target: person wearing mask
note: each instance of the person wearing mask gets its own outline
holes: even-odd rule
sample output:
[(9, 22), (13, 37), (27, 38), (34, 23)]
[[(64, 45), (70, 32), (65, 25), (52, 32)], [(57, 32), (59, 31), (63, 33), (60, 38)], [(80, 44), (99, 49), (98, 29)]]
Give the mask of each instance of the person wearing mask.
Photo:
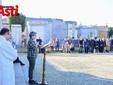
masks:
[(37, 55), (37, 49), (38, 43), (36, 43), (36, 33), (34, 32), (30, 32), (29, 36), (30, 38), (28, 42), (27, 48), (28, 50), (27, 54), (27, 58), (29, 62), (29, 72), (28, 70), (29, 76), (29, 84), (36, 84), (38, 83), (34, 80), (33, 79), (33, 73), (35, 66)]
[(17, 51), (13, 48), (12, 44), (8, 41), (9, 37), (9, 29), (7, 28), (3, 28), (0, 33), (0, 85), (15, 85), (15, 79), (14, 66), (13, 61), (16, 60), (16, 59), (18, 55), (17, 56)]

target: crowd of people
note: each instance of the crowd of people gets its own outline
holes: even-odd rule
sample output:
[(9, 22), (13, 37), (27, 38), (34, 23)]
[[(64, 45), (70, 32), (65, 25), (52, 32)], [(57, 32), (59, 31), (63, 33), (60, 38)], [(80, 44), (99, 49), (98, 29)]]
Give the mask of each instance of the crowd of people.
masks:
[[(27, 57), (29, 64), (28, 74), (29, 80), (29, 84), (37, 84), (37, 80), (36, 82), (33, 78), (33, 72), (34, 70), (37, 57), (37, 48), (39, 48), (39, 53), (42, 53), (42, 50), (46, 49), (43, 47), (45, 46), (49, 46), (51, 48), (51, 52), (60, 52), (61, 48), (63, 51), (63, 52), (72, 53), (77, 51), (77, 48), (79, 53), (96, 53), (94, 52), (98, 53), (109, 52), (113, 47), (113, 39), (111, 38), (93, 38), (88, 39), (84, 38), (76, 39), (73, 37), (72, 38), (66, 37), (62, 40), (57, 39), (59, 38), (53, 39), (51, 38), (49, 42), (49, 44), (43, 45), (41, 38), (39, 36), (39, 39), (36, 39), (36, 33), (34, 32), (30, 32), (29, 37), (29, 39), (27, 45)], [(22, 63), (19, 58), (17, 52), (15, 48), (15, 43), (14, 43), (12, 38), (11, 37), (10, 32), (8, 28), (3, 28), (0, 32), (0, 85), (15, 85), (15, 79), (14, 68), (13, 61), (14, 63), (17, 62), (21, 64), (22, 65), (26, 65)]]
[(88, 52), (93, 53), (99, 53), (110, 52), (108, 51), (112, 50), (113, 44), (113, 40), (111, 37), (110, 39), (108, 38), (104, 39), (106, 38), (96, 38), (98, 37), (87, 39), (89, 38), (84, 38), (74, 39), (74, 37), (70, 38), (69, 37), (65, 37), (64, 39), (59, 41), (59, 39), (58, 38), (54, 39), (52, 39), (50, 40), (50, 44), (51, 52), (59, 52), (60, 50), (58, 49), (60, 49), (64, 52), (71, 53), (75, 52), (84, 53), (90, 53)]

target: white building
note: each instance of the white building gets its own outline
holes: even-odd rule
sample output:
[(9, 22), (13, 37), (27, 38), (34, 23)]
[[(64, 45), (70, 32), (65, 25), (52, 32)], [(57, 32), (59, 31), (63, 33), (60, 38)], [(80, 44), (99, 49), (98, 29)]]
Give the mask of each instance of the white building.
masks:
[(15, 25), (11, 25), (12, 31), (11, 29), (11, 34), (15, 43), (16, 43), (16, 46), (19, 47), (22, 45), (22, 30), (21, 25), (17, 24)]
[[(22, 29), (20, 24), (12, 24), (11, 27), (11, 32), (13, 39), (16, 43), (16, 45), (20, 47), (22, 43)], [(8, 17), (4, 18), (2, 20), (2, 28), (9, 28)]]
[(79, 32), (79, 36), (81, 36), (83, 38), (93, 38), (98, 37), (98, 27), (96, 26), (88, 26), (80, 25), (78, 28)]
[(41, 37), (42, 40), (44, 44), (49, 42), (51, 38), (55, 39), (56, 38), (60, 39), (60, 40), (67, 36), (67, 28), (66, 24), (63, 20), (59, 19), (44, 18), (31, 18), (27, 17), (26, 19), (27, 25), (27, 39), (29, 39), (28, 36), (29, 38), (29, 34), (31, 31), (35, 31), (37, 34), (37, 38), (40, 37)]
[(76, 40), (77, 38), (77, 34), (78, 36), (77, 30), (76, 26), (77, 28), (77, 22), (73, 21), (66, 21), (67, 26), (68, 30), (68, 37), (72, 38), (73, 36)]

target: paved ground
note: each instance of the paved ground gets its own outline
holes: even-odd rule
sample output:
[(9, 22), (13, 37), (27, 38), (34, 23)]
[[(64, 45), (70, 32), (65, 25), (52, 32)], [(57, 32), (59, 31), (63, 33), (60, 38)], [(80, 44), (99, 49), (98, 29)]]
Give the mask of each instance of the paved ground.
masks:
[(16, 84), (17, 85), (26, 85), (23, 72), (20, 64), (19, 63), (15, 63), (14, 66), (15, 72)]
[[(112, 53), (108, 54), (69, 54), (61, 53), (57, 54), (57, 53), (54, 54), (50, 53), (52, 54), (47, 54), (47, 58), (46, 73), (46, 80), (49, 84), (50, 85), (113, 85), (113, 55)], [(42, 69), (42, 61), (43, 55), (38, 55), (34, 77), (36, 79), (39, 81), (41, 81)], [(20, 58), (26, 65), (22, 67), (24, 74), (26, 82), (26, 85), (28, 85), (27, 83), (28, 79), (27, 74), (28, 66), (28, 62), (26, 56), (26, 54), (19, 54)]]

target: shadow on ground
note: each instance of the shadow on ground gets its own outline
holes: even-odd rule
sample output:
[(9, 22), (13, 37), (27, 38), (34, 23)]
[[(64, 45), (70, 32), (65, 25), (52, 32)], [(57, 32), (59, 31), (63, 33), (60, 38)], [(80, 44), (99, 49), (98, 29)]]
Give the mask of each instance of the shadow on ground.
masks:
[[(46, 66), (46, 82), (50, 84), (48, 85), (113, 85), (113, 79), (102, 78), (94, 75), (84, 73), (78, 72), (63, 71), (53, 65), (47, 61)], [(36, 70), (34, 72), (34, 76), (38, 82), (41, 82), (42, 78), (42, 63), (43, 57), (37, 57)], [(26, 83), (27, 81), (27, 76), (28, 72), (27, 74), (28, 68), (28, 62), (26, 57), (21, 57), (21, 59), (27, 64), (22, 68), (25, 70), (24, 73), (26, 76)], [(23, 56), (25, 56), (24, 54)]]
[[(53, 66), (48, 63), (47, 62), (46, 69), (46, 82), (50, 84), (48, 85), (113, 85), (113, 79), (108, 79), (99, 77), (89, 74), (78, 72), (69, 72), (61, 71), (57, 69)], [(38, 69), (42, 67), (37, 66), (36, 74), (37, 74), (38, 81), (41, 81), (42, 75), (41, 77), (41, 73), (40, 73), (42, 69)]]

